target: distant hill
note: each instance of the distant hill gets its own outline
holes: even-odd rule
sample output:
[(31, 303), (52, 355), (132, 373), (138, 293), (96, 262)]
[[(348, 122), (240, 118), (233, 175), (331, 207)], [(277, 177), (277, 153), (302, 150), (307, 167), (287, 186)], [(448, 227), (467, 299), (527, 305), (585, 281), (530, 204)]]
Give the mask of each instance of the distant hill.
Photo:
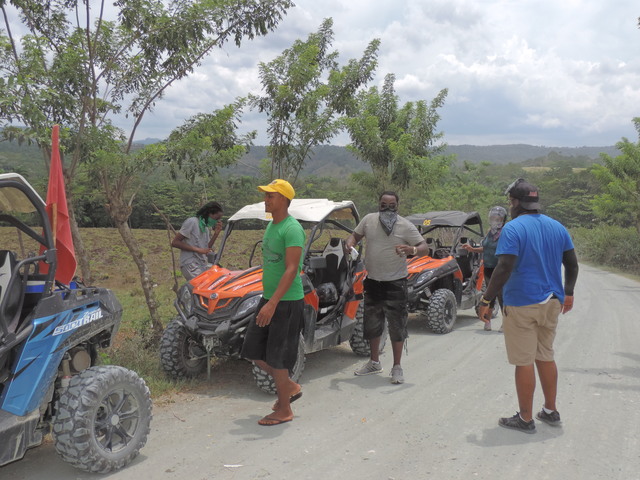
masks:
[(546, 156), (552, 153), (556, 153), (563, 156), (572, 157), (588, 157), (596, 162), (600, 157), (600, 153), (605, 153), (614, 157), (620, 154), (619, 150), (615, 146), (592, 147), (556, 147), (536, 146), (521, 144), (515, 144), (511, 145), (502, 145), (480, 146), (467, 145), (447, 146), (447, 153), (452, 154), (456, 154), (459, 162), (467, 161), (475, 163), (486, 161), (497, 164), (518, 163), (537, 158)]
[[(598, 161), (602, 152), (615, 157), (621, 153), (614, 146), (594, 147), (550, 147), (515, 144), (510, 145), (475, 146), (471, 145), (452, 145), (447, 147), (446, 154), (456, 154), (459, 165), (465, 161), (476, 163), (487, 161), (496, 164), (519, 163), (534, 164), (536, 160), (556, 154), (565, 157), (575, 157), (586, 163), (592, 163)], [(370, 167), (352, 154), (343, 146), (317, 146), (302, 172), (304, 176), (313, 175), (324, 177), (346, 177), (355, 172), (366, 170), (370, 171)], [(46, 176), (43, 158), (38, 148), (34, 146), (20, 145), (14, 142), (0, 142), (0, 171), (21, 173), (33, 181)], [(266, 146), (254, 146), (235, 166), (220, 170), (224, 174), (255, 176), (259, 171), (261, 160), (267, 157)], [(138, 142), (138, 145), (154, 143), (160, 140), (151, 138)]]

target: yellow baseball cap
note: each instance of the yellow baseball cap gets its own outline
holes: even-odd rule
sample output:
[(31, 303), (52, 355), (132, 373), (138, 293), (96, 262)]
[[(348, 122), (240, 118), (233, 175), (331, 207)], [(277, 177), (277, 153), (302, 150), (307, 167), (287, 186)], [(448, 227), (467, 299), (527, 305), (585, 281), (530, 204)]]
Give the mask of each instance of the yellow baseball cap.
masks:
[(295, 190), (288, 181), (281, 179), (276, 179), (265, 186), (258, 186), (258, 190), (265, 192), (279, 193), (291, 201), (295, 196)]

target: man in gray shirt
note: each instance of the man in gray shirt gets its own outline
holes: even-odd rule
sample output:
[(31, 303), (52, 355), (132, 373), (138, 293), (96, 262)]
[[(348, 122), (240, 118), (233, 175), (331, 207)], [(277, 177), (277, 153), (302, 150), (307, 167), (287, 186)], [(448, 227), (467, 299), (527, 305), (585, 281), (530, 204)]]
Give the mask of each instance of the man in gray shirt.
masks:
[(345, 246), (348, 251), (357, 243), (366, 237), (365, 266), (368, 274), (364, 284), (364, 338), (369, 340), (371, 352), (370, 360), (356, 371), (354, 375), (366, 375), (380, 373), (383, 369), (379, 361), (379, 348), (385, 320), (388, 324), (393, 353), (392, 383), (399, 384), (404, 382), (403, 371), (401, 365), (402, 350), (407, 336), (407, 278), (408, 274), (406, 255), (421, 256), (428, 253), (428, 248), (424, 239), (413, 224), (397, 214), (399, 199), (395, 192), (384, 191), (379, 198), (379, 212), (366, 215), (345, 242)]
[[(224, 213), (220, 203), (212, 201), (201, 207), (194, 217), (187, 218), (174, 238), (171, 245), (181, 250), (180, 257), (180, 270), (187, 281), (191, 280), (211, 266), (208, 262), (207, 256), (212, 250), (213, 245), (222, 228), (221, 218)], [(213, 228), (213, 234), (210, 233)]]

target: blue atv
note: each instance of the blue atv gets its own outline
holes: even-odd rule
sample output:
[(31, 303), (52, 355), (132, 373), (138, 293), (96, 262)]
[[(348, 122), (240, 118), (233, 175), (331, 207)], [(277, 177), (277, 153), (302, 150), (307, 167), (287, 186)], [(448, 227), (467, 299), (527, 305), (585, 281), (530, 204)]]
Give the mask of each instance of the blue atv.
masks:
[[(64, 460), (76, 467), (89, 472), (108, 473), (128, 464), (145, 444), (150, 429), (151, 411), (150, 393), (144, 381), (134, 372), (118, 366), (97, 366), (98, 350), (110, 346), (121, 321), (122, 307), (109, 289), (77, 285), (66, 286), (55, 281), (57, 259), (54, 237), (43, 200), (24, 178), (16, 174), (0, 174), (0, 230), (5, 248), (0, 253), (0, 466), (22, 458), (27, 449), (40, 445), (45, 435), (51, 433), (56, 450)], [(16, 239), (12, 240), (10, 234), (16, 232)]]

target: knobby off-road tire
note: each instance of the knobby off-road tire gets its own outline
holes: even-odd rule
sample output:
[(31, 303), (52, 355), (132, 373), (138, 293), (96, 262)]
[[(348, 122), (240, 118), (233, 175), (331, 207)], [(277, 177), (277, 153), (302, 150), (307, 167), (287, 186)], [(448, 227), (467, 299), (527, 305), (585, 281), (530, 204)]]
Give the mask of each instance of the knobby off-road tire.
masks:
[(149, 390), (143, 380), (134, 372), (120, 366), (96, 366), (85, 370), (71, 379), (68, 387), (61, 389), (60, 397), (57, 403), (52, 432), (56, 450), (63, 459), (79, 469), (95, 473), (107, 473), (122, 468), (134, 459), (146, 442), (150, 429), (152, 403)]
[[(254, 362), (252, 371), (255, 381), (259, 388), (268, 393), (272, 394), (276, 393), (275, 381), (270, 375), (259, 367)], [(298, 350), (296, 363), (291, 371), (289, 376), (294, 382), (298, 382), (304, 369), (306, 359), (305, 354), (305, 344), (303, 335), (300, 334), (298, 345)]]
[(426, 314), (427, 325), (434, 333), (445, 334), (452, 331), (457, 315), (457, 308), (456, 299), (454, 293), (448, 289), (437, 289), (430, 299)]
[(161, 339), (159, 351), (162, 368), (169, 377), (175, 379), (196, 377), (205, 371), (206, 367), (207, 358), (203, 356), (205, 352), (204, 348), (191, 336), (187, 330), (177, 319), (173, 319), (168, 325), (164, 331)]
[[(369, 341), (364, 338), (364, 307), (361, 302), (356, 313), (356, 324), (353, 332), (349, 340), (350, 347), (355, 354), (361, 356), (370, 356), (371, 351)], [(384, 347), (385, 347), (388, 334), (388, 327), (385, 321), (383, 332), (381, 337), (379, 351), (380, 354), (384, 352)]]

